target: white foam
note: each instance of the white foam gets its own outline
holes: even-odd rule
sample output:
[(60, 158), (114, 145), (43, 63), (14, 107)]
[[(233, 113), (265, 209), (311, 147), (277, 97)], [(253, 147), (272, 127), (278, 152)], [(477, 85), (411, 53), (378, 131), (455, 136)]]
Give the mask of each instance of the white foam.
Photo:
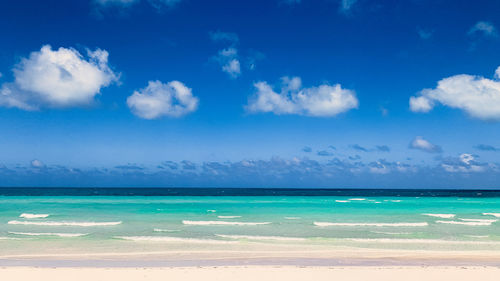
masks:
[(351, 201), (347, 200), (335, 200), (335, 202), (342, 203), (348, 203)]
[(8, 233), (17, 235), (36, 236), (49, 236), (68, 237), (78, 237), (88, 235), (88, 233), (39, 233), (21, 232), (10, 232)]
[(270, 222), (237, 222), (217, 221), (197, 221), (183, 220), (182, 223), (186, 225), (237, 225), (242, 226), (249, 225), (247, 226), (256, 225), (266, 225), (272, 223)]
[(367, 199), (364, 198), (352, 198), (348, 200), (352, 201), (363, 201)]
[(207, 210), (207, 212), (215, 213), (217, 211), (215, 210)]
[(178, 232), (181, 230), (177, 230), (161, 229), (156, 228), (152, 230), (155, 232)]
[(260, 240), (267, 240), (288, 241), (303, 241), (307, 240), (305, 238), (293, 237), (273, 236), (261, 236), (241, 235), (231, 235), (217, 234), (215, 235), (223, 238), (234, 239)]
[(439, 214), (429, 213), (426, 213), (422, 214), (422, 215), (434, 217), (443, 218), (453, 218), (457, 215), (453, 214)]
[(451, 244), (474, 245), (499, 245), (500, 242), (496, 241), (457, 241), (453, 240), (431, 239), (404, 239), (382, 238), (345, 238), (340, 240), (356, 242), (365, 243), (388, 243), (411, 244)]
[(478, 222), (493, 223), (499, 221), (495, 219), (466, 219), (460, 218), (458, 219), (462, 221), (473, 222)]
[(182, 238), (177, 237), (155, 236), (117, 236), (113, 238), (133, 241), (140, 242), (150, 242), (183, 243), (188, 243), (211, 244), (231, 244), (238, 243), (235, 241), (229, 241), (209, 239)]
[(285, 219), (290, 220), (296, 220), (301, 218), (299, 217), (284, 217)]
[(439, 220), (435, 222), (437, 223), (446, 224), (460, 225), (475, 226), (489, 226), (493, 223), (491, 222), (486, 222), (468, 221), (443, 221)]
[(391, 202), (401, 202), (401, 200), (388, 200)]
[(111, 226), (118, 225), (122, 223), (121, 221), (113, 222), (61, 222), (49, 221), (43, 222), (25, 221), (21, 221), (13, 220), (8, 222), (8, 224), (19, 225), (28, 225), (49, 226), (78, 226), (82, 227), (101, 226)]
[(41, 218), (45, 218), (49, 216), (49, 214), (35, 214), (27, 213), (23, 213), (18, 217), (29, 219)]
[(407, 222), (397, 223), (342, 223), (320, 222), (314, 222), (315, 227), (316, 226), (322, 227), (335, 226), (348, 226), (352, 227), (359, 226), (364, 226), (385, 227), (421, 227), (428, 226), (428, 223), (426, 222), (411, 223)]
[(225, 219), (239, 218), (242, 216), (218, 216), (218, 218)]
[(498, 217), (500, 217), (500, 213), (483, 213), (483, 215), (493, 216)]

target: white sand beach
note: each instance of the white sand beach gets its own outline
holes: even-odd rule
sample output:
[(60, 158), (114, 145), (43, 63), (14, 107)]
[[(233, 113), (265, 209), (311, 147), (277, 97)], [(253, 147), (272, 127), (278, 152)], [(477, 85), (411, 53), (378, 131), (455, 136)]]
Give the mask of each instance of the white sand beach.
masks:
[(463, 281), (468, 280), (497, 281), (500, 274), (500, 267), (421, 267), (417, 266), (407, 267), (310, 267), (285, 266), (238, 266), (234, 267), (182, 267), (160, 268), (47, 268), (25, 267), (4, 267), (0, 269), (0, 280), (19, 281), (65, 281), (69, 280), (76, 281), (110, 281), (114, 280), (125, 281), (137, 281), (146, 280), (150, 281), (163, 280), (202, 280), (207, 281), (211, 280), (224, 281), (285, 280), (289, 281), (300, 280), (313, 280), (317, 281), (326, 280), (368, 280), (372, 281), (379, 280), (389, 281), (393, 280), (397, 281), (444, 280)]

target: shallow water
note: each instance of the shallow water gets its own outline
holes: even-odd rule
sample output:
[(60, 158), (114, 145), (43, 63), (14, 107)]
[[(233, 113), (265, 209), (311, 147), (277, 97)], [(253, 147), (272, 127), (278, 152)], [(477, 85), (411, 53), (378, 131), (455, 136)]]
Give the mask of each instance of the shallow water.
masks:
[(235, 251), (253, 249), (267, 250), (308, 249), (327, 250), (337, 248), (430, 250), (455, 251), (500, 251), (500, 197), (404, 197), (301, 196), (117, 196), (0, 196), (0, 256), (27, 254), (85, 253), (98, 252), (116, 253), (125, 252), (219, 250)]

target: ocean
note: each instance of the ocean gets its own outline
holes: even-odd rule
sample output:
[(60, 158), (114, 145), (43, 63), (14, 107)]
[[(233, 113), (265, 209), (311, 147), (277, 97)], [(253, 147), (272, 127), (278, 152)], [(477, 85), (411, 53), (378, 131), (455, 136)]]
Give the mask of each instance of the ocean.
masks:
[(419, 190), (343, 190), (283, 189), (181, 189), (81, 188), (2, 188), (0, 192), (0, 258), (68, 256), (138, 254), (151, 255), (169, 252), (242, 252), (289, 251), (306, 252), (395, 250), (441, 252), (500, 252), (500, 193), (495, 191)]

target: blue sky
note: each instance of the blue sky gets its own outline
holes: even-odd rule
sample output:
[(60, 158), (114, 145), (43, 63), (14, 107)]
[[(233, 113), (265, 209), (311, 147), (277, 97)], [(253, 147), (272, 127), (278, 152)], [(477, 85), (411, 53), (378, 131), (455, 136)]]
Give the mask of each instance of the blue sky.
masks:
[(2, 186), (201, 186), (276, 187), (498, 188), (500, 141), (500, 40), (499, 1), (456, 1), (288, 0), (244, 1), (136, 0), (23, 1), (0, 3), (0, 179)]

